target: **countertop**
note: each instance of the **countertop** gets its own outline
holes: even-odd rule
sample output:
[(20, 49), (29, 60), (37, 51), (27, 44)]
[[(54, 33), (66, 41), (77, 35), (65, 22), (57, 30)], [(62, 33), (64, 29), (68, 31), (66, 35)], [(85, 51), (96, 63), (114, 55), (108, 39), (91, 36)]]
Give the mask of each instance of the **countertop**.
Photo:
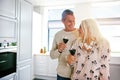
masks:
[(10, 46), (5, 48), (1, 47), (0, 48), (0, 52), (8, 52), (6, 51), (13, 52), (17, 52), (17, 46)]

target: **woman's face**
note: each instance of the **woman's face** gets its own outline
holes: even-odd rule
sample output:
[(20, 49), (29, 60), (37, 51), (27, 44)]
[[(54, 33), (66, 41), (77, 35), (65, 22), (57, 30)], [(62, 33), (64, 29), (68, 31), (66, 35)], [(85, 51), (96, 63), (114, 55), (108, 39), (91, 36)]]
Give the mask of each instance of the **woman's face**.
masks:
[(84, 38), (82, 37), (84, 37), (84, 33), (83, 28), (80, 24), (79, 31), (80, 37)]

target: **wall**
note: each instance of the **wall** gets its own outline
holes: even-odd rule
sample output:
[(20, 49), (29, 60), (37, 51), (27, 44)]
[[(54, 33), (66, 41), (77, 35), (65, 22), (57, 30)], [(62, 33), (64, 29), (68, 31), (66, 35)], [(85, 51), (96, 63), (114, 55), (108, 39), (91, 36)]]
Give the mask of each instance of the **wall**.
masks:
[(41, 27), (42, 27), (41, 24), (41, 14), (39, 14), (39, 13), (34, 11), (33, 14), (33, 27), (32, 31), (33, 29), (32, 36), (33, 36), (32, 39), (32, 53), (35, 54), (40, 52), (41, 44), (42, 46), (41, 39), (42, 39), (41, 32), (42, 32)]
[(89, 3), (82, 3), (84, 4), (80, 3), (82, 4), (76, 4), (75, 6), (75, 10), (74, 14), (75, 12), (76, 23), (76, 27), (79, 27), (80, 23), (82, 19), (87, 17), (91, 17), (91, 4)]
[[(41, 44), (40, 44), (40, 48), (47, 47), (48, 44), (48, 29), (47, 26), (48, 24), (47, 24), (47, 18), (49, 17), (47, 16), (47, 10), (46, 10), (46, 7), (36, 6), (34, 7), (34, 10), (37, 13), (37, 16), (39, 14), (40, 15), (40, 21), (39, 22), (40, 22), (40, 25), (38, 23), (34, 22), (35, 23), (38, 24), (37, 26), (33, 25), (33, 26), (35, 26), (36, 29), (37, 29), (37, 27), (40, 27), (40, 29), (39, 32), (41, 32), (39, 35), (39, 36), (41, 36), (41, 40), (39, 41)], [(38, 17), (36, 17), (38, 20), (39, 16)], [(36, 21), (35, 19), (34, 21)], [(38, 22), (38, 21), (37, 21)], [(39, 28), (38, 28), (39, 29)]]

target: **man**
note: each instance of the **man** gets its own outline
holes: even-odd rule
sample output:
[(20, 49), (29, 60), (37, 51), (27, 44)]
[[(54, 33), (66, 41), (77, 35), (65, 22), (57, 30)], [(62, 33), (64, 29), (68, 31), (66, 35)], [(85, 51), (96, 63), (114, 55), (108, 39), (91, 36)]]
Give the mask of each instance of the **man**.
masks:
[[(58, 59), (57, 74), (57, 80), (70, 80), (70, 78), (72, 70), (70, 66), (69, 64), (68, 66), (67, 59), (67, 55), (69, 55), (69, 49), (70, 49), (73, 42), (74, 41), (75, 41), (78, 35), (78, 32), (76, 28), (74, 28), (75, 24), (75, 19), (74, 14), (71, 10), (67, 9), (63, 11), (62, 16), (62, 21), (65, 27), (63, 30), (57, 32), (54, 37), (52, 48), (50, 52), (50, 55), (52, 59)], [(63, 38), (67, 38), (68, 40), (68, 42), (64, 43), (63, 40)]]

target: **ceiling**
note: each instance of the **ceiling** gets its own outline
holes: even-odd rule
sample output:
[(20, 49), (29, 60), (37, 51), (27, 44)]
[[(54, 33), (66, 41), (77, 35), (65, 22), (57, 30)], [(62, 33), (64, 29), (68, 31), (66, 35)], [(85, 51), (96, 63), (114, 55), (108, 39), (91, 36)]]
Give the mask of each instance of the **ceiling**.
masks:
[(36, 6), (48, 6), (59, 5), (57, 6), (62, 5), (69, 5), (67, 4), (71, 5), (69, 4), (75, 4), (89, 2), (97, 2), (110, 1), (120, 1), (120, 0), (33, 0), (33, 5)]

